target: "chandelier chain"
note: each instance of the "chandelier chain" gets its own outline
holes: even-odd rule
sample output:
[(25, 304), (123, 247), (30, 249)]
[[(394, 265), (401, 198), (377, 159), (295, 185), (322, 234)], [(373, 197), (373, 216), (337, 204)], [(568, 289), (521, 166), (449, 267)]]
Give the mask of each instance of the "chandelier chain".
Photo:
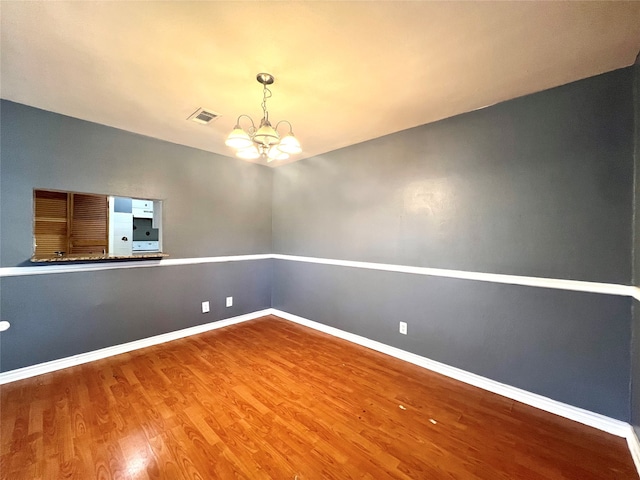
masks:
[(268, 98), (271, 98), (272, 94), (272, 92), (268, 89), (266, 85), (263, 85), (263, 100), (261, 105), (263, 110), (263, 118), (265, 118), (268, 122), (268, 112), (266, 106), (266, 102)]

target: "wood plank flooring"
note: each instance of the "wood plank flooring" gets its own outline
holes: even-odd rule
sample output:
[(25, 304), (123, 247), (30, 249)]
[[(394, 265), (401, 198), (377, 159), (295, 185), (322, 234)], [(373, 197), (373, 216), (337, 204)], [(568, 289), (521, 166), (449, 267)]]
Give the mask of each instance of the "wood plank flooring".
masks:
[(2, 386), (1, 385), (0, 477), (7, 480), (94, 479), (298, 479), (527, 479), (638, 479), (625, 440), (447, 378), (393, 358), (274, 317), (264, 318)]

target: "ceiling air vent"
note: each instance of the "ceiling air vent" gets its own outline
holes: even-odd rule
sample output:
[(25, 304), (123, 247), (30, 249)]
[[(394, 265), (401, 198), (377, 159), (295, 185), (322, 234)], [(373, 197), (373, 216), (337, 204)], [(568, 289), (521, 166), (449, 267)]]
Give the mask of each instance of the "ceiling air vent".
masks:
[(206, 125), (210, 123), (222, 115), (211, 110), (200, 108), (198, 108), (193, 114), (188, 117), (188, 120), (191, 120), (197, 123)]

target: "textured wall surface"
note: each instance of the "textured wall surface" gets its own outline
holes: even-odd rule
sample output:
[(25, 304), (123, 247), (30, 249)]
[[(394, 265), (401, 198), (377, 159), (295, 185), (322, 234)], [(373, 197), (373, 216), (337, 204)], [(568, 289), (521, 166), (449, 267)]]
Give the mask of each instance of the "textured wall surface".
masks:
[(269, 168), (150, 138), (2, 100), (1, 109), (1, 145), (0, 184), (2, 241), (0, 245), (0, 267), (26, 265), (32, 253), (33, 188), (54, 189), (164, 200), (163, 209), (164, 250), (173, 258), (264, 253), (271, 252), (271, 206), (272, 172)]
[[(30, 266), (32, 247), (33, 188), (56, 189), (158, 199), (163, 199), (164, 251), (174, 258), (266, 253), (271, 252), (271, 218), (272, 174), (271, 169), (9, 102), (1, 101), (0, 224), (0, 267)], [(237, 264), (216, 264), (134, 269), (0, 278), (0, 318), (11, 322), (11, 328), (0, 336), (0, 370), (5, 371), (266, 308), (270, 306), (271, 278), (271, 260)], [(219, 309), (227, 295), (234, 295), (234, 307)], [(211, 301), (212, 313), (200, 314), (201, 301)]]
[(634, 299), (633, 306), (633, 322), (632, 329), (631, 362), (631, 421), (638, 437), (640, 440), (640, 302)]
[[(634, 285), (640, 288), (640, 53), (634, 67), (634, 96), (635, 126), (634, 130), (635, 148), (634, 156), (635, 162), (635, 181), (633, 255), (633, 267)], [(632, 422), (637, 435), (640, 439), (640, 301), (634, 301), (633, 308), (633, 317), (631, 354), (632, 362), (631, 395), (631, 412)]]
[(310, 256), (487, 272), (629, 284), (631, 277), (631, 219), (633, 173), (633, 144), (632, 71), (624, 69), (388, 136), (279, 168), (274, 173), (274, 252)]
[[(174, 258), (182, 258), (268, 252), (496, 273), (628, 284), (632, 281), (632, 219), (634, 170), (633, 69), (628, 68), (388, 136), (273, 170), (9, 102), (2, 101), (0, 185), (0, 267), (29, 265), (32, 240), (32, 189), (47, 188), (164, 199), (164, 249)], [(638, 418), (638, 396), (629, 396), (632, 356), (632, 301), (622, 297), (282, 261), (263, 260), (237, 263), (196, 265), (1, 278), (0, 283), (0, 316), (13, 324), (0, 338), (0, 370), (5, 371), (266, 308), (272, 306), (431, 358), (496, 380), (626, 421)], [(409, 336), (397, 334), (399, 320), (409, 323)], [(202, 300), (211, 300), (212, 313), (200, 314)], [(226, 296), (234, 295), (234, 307), (226, 310), (222, 305)]]
[[(269, 308), (271, 304), (272, 259), (251, 261), (127, 269), (1, 278), (3, 318), (11, 319), (12, 327), (1, 335), (2, 372), (140, 339)], [(211, 311), (205, 314), (201, 313), (201, 303), (209, 299)], [(228, 296), (234, 296), (234, 305), (226, 309), (224, 300)]]
[[(274, 249), (276, 253), (517, 275), (627, 284), (631, 281), (633, 178), (633, 69), (627, 68), (360, 144), (279, 168), (274, 172)], [(626, 421), (630, 418), (629, 400), (631, 324), (630, 298), (410, 275), (288, 262), (276, 263), (273, 301), (274, 307), (435, 359), (515, 386)], [(408, 322), (409, 336), (397, 334), (399, 319)]]

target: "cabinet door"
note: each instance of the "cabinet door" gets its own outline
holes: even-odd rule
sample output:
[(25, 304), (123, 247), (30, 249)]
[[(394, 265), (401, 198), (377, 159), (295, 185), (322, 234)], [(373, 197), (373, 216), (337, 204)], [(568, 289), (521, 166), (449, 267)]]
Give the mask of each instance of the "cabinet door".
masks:
[(93, 254), (102, 255), (107, 253), (108, 247), (108, 205), (106, 196), (74, 193), (72, 196), (71, 227), (69, 247), (71, 254)]
[(34, 197), (35, 211), (34, 220), (35, 256), (51, 256), (56, 254), (56, 252), (63, 252), (68, 253), (68, 224), (67, 220), (68, 210), (68, 194), (64, 192), (45, 191), (41, 190), (35, 190)]
[(134, 218), (153, 218), (154, 208), (152, 200), (134, 199), (132, 201), (132, 210)]
[(113, 230), (113, 251), (109, 252), (113, 255), (132, 255), (133, 233), (133, 217), (132, 213), (116, 212), (112, 214), (112, 219), (111, 223)]

